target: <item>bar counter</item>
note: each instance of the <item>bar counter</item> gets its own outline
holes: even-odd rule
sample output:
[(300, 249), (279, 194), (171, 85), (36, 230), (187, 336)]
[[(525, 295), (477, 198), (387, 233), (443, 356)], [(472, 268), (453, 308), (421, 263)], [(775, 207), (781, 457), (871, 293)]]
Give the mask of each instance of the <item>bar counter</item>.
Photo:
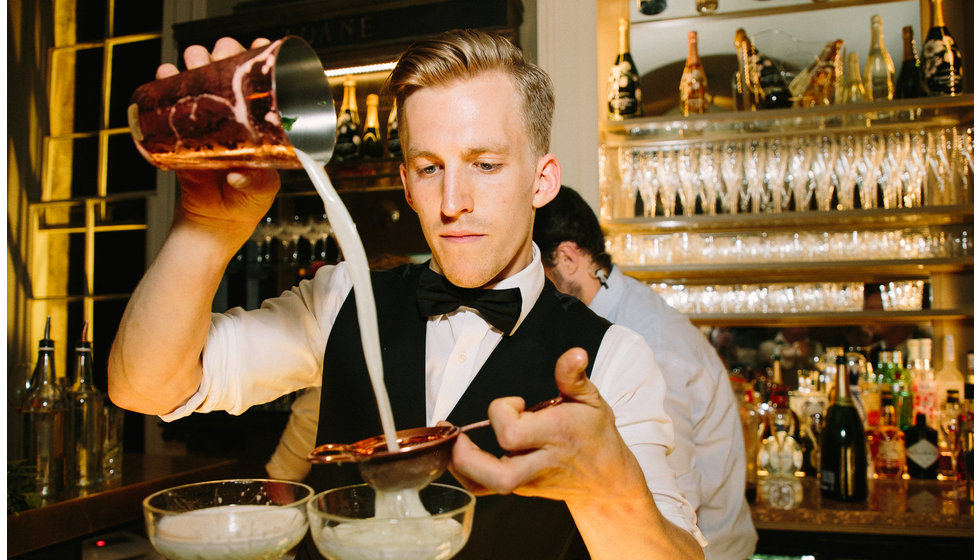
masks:
[(233, 460), (188, 456), (154, 456), (133, 453), (124, 455), (122, 480), (119, 485), (82, 497), (77, 497), (7, 516), (7, 553), (9, 558), (38, 551), (45, 557), (67, 558), (77, 556), (73, 543), (91, 534), (139, 521), (143, 518), (142, 500), (156, 491), (183, 484), (242, 476), (238, 462)]
[(930, 480), (869, 480), (869, 499), (861, 503), (845, 503), (822, 498), (817, 478), (795, 478), (789, 490), (772, 492), (774, 485), (764, 477), (760, 477), (756, 499), (750, 504), (753, 520), (760, 537), (758, 552), (770, 554), (813, 555), (819, 558), (913, 558), (925, 552), (954, 554), (956, 558), (972, 557), (974, 528), (973, 505), (962, 482)]

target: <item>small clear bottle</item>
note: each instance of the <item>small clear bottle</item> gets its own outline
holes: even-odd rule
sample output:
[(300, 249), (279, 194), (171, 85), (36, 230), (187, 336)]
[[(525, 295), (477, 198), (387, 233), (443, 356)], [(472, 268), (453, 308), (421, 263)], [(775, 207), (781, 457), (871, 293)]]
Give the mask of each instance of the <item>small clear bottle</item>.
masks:
[(87, 339), (87, 321), (83, 326), (81, 337), (75, 348), (75, 372), (74, 381), (68, 392), (68, 398), (72, 421), (73, 467), (70, 475), (77, 493), (83, 495), (98, 489), (102, 480), (103, 442), (103, 431), (104, 427), (103, 408), (105, 395), (93, 384), (92, 345)]
[(23, 455), (35, 472), (36, 490), (45, 505), (63, 499), (66, 488), (69, 447), (67, 441), (69, 422), (68, 406), (56, 375), (54, 342), (50, 337), (50, 316), (45, 325), (44, 337), (39, 342), (38, 356), (32, 379), (31, 386), (26, 395), (22, 406), (24, 434), (22, 440), (24, 448)]

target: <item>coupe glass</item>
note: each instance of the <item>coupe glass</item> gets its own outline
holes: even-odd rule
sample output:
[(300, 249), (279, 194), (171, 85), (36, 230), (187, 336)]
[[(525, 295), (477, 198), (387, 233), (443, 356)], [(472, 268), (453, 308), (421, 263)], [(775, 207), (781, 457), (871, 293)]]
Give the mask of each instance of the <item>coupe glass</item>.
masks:
[(330, 560), (445, 560), (451, 558), (463, 548), (471, 532), (476, 498), (465, 490), (450, 485), (431, 484), (419, 491), (419, 499), (429, 515), (413, 516), (375, 516), (375, 492), (369, 485), (356, 485), (337, 488), (317, 494), (307, 505), (311, 535), (320, 553)]
[(309, 528), (305, 509), (313, 494), (312, 488), (300, 483), (263, 479), (229, 479), (180, 486), (153, 493), (142, 502), (148, 536), (155, 549), (170, 560), (276, 560), (300, 542)]

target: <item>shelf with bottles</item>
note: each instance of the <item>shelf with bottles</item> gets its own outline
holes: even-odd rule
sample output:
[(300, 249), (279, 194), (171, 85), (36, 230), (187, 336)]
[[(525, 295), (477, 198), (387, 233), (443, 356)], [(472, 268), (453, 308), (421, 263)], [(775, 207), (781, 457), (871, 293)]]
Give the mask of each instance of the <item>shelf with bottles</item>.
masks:
[(782, 14), (795, 14), (819, 10), (835, 9), (873, 4), (886, 4), (899, 2), (904, 0), (771, 0), (763, 3), (758, 0), (698, 0), (694, 2), (669, 2), (665, 0), (635, 0), (630, 6), (630, 19), (633, 24), (648, 22), (668, 22), (713, 19), (727, 19), (761, 17)]

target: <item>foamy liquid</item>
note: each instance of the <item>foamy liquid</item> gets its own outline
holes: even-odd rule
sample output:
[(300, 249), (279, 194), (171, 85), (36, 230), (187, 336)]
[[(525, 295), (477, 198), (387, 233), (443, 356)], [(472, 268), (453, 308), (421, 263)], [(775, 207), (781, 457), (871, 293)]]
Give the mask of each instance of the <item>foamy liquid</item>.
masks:
[(443, 560), (452, 558), (465, 544), (462, 524), (451, 518), (434, 519), (426, 518), (393, 520), (378, 518), (324, 527), (315, 542), (321, 553), (328, 558), (340, 560)]
[(155, 534), (151, 539), (155, 548), (169, 560), (277, 560), (286, 552), (301, 541), (308, 528), (306, 513), (296, 508), (265, 505), (230, 505), (202, 509), (163, 518), (158, 523)]
[(353, 285), (361, 338), (365, 359), (377, 402), (382, 426), (388, 449), (395, 452), (399, 449), (393, 417), (384, 381), (375, 302), (372, 289), (367, 258), (362, 244), (350, 215), (331, 183), (323, 167), (302, 151), (296, 148), (295, 152), (323, 201), (328, 220), (344, 256)]

